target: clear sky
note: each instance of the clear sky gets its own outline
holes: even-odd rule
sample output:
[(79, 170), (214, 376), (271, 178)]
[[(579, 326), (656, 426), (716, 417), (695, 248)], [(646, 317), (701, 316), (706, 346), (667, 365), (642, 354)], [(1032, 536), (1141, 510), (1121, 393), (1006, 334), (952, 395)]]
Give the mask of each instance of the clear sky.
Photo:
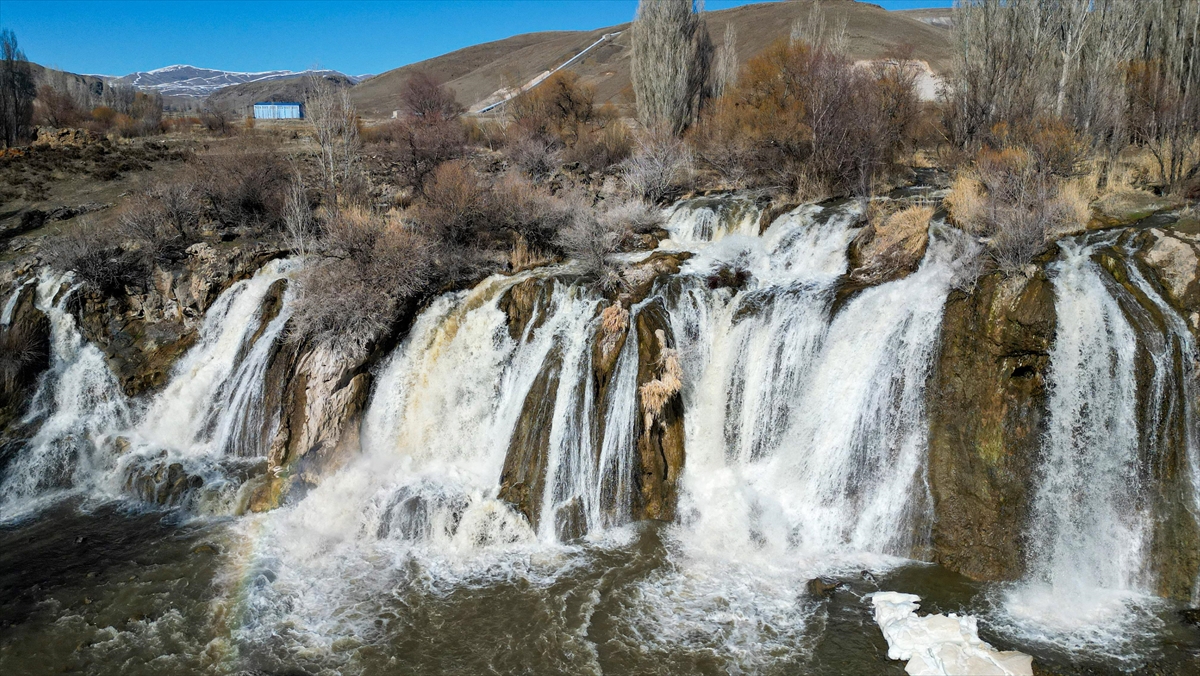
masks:
[[(533, 31), (594, 29), (632, 20), (637, 0), (435, 0), (332, 2), (281, 0), (249, 1), (104, 1), (0, 0), (0, 27), (12, 29), (30, 60), (77, 73), (120, 75), (177, 64), (238, 71), (301, 70), (316, 65), (352, 74), (374, 74), (471, 45)], [(951, 6), (951, 0), (874, 0), (889, 9)], [(750, 0), (707, 0), (706, 8), (713, 10), (748, 4)]]

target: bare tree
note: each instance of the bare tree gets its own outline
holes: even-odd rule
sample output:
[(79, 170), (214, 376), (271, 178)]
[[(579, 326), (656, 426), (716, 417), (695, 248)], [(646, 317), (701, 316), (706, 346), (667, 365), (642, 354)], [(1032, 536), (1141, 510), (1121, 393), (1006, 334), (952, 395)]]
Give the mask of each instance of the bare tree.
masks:
[(639, 120), (645, 128), (679, 135), (696, 120), (711, 64), (713, 48), (705, 22), (691, 0), (641, 0), (632, 29), (632, 53), (631, 75), (637, 106)]
[(356, 188), (360, 180), (359, 165), (361, 142), (358, 132), (356, 112), (347, 91), (335, 89), (328, 80), (315, 73), (309, 76), (309, 84), (305, 104), (305, 112), (320, 150), (320, 160), (319, 165), (325, 190), (330, 199), (330, 207), (336, 210), (338, 195), (345, 196)]
[(0, 32), (0, 138), (6, 146), (12, 146), (29, 136), (33, 107), (36, 90), (30, 66), (23, 51), (19, 48), (15, 34), (11, 30), (5, 29)]
[(814, 0), (806, 20), (796, 19), (791, 28), (790, 36), (791, 42), (804, 42), (815, 50), (826, 51), (839, 54), (844, 53), (846, 46), (847, 18), (844, 14), (831, 25), (822, 7), (820, 0)]
[(722, 46), (717, 49), (714, 67), (714, 95), (719, 96), (731, 89), (738, 77), (738, 61), (736, 44), (737, 40), (736, 26), (730, 21), (726, 24)]
[(296, 170), (293, 177), (287, 186), (283, 208), (283, 219), (290, 247), (297, 255), (304, 256), (310, 251), (315, 224), (302, 174)]
[(405, 83), (401, 92), (401, 98), (408, 113), (415, 118), (423, 120), (450, 120), (458, 118), (464, 110), (458, 102), (454, 92), (444, 86), (439, 81), (423, 71), (417, 71)]

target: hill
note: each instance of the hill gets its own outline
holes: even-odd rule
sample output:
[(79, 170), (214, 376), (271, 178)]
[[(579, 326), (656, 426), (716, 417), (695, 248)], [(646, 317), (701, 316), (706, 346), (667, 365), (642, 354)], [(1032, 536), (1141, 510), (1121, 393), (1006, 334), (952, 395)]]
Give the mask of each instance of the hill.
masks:
[[(209, 105), (224, 107), (238, 115), (251, 115), (253, 103), (265, 101), (304, 101), (310, 87), (309, 75), (286, 78), (239, 84), (225, 87), (210, 95), (205, 101)], [(352, 87), (355, 83), (352, 79), (340, 73), (325, 75), (324, 78), (338, 88)]]
[[(629, 72), (630, 48), (629, 23), (586, 31), (567, 31), (524, 34), (497, 41), (476, 45), (383, 73), (352, 88), (351, 96), (364, 117), (384, 118), (400, 107), (399, 94), (402, 85), (414, 71), (423, 70), (442, 80), (455, 91), (460, 103), (469, 109), (478, 109), (505, 87), (518, 86), (558, 66), (593, 45), (607, 34), (618, 33), (593, 48), (567, 68), (597, 88), (597, 101), (627, 105), (632, 98)], [(888, 11), (876, 5), (848, 0), (826, 0), (821, 4), (830, 22), (846, 19), (849, 56), (857, 60), (878, 58), (903, 45), (912, 46), (914, 57), (927, 62), (934, 73), (942, 72), (950, 63), (949, 33), (944, 27), (928, 24), (923, 15)], [(742, 64), (777, 40), (789, 36), (794, 21), (806, 19), (812, 6), (811, 0), (755, 4), (706, 13), (710, 35), (718, 45), (723, 38), (726, 25), (732, 23), (737, 31), (737, 54)]]

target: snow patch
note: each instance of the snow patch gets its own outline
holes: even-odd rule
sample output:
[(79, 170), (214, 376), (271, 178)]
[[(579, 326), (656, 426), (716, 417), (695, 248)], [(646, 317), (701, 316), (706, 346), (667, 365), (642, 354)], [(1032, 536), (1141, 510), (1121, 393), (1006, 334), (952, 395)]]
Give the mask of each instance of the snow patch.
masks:
[(916, 616), (920, 599), (917, 595), (894, 592), (878, 592), (869, 595), (874, 609), (874, 617), (888, 643), (888, 658), (896, 660), (908, 660), (905, 671), (912, 676), (980, 675), (1009, 676), (1032, 676), (1032, 657), (1015, 651), (997, 651), (978, 637), (977, 620), (974, 616), (942, 615)]

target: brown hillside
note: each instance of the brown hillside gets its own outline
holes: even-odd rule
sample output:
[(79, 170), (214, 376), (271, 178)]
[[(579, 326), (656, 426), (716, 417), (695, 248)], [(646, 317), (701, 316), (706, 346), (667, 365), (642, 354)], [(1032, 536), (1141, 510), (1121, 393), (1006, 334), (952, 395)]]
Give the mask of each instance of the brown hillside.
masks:
[[(398, 96), (402, 84), (414, 70), (426, 70), (455, 90), (461, 104), (472, 109), (503, 87), (520, 85), (576, 55), (607, 33), (622, 33), (594, 49), (568, 68), (596, 87), (598, 102), (630, 103), (628, 23), (594, 30), (534, 33), (476, 45), (384, 73), (354, 87), (350, 92), (361, 114), (369, 118), (387, 118), (400, 106)], [(846, 17), (849, 54), (854, 59), (877, 58), (902, 45), (912, 45), (915, 57), (926, 61), (936, 73), (948, 67), (950, 55), (947, 30), (926, 24), (903, 12), (889, 12), (876, 5), (848, 0), (824, 0), (822, 5), (831, 22)], [(807, 18), (812, 0), (792, 0), (750, 5), (707, 13), (708, 29), (715, 43), (722, 41), (726, 24), (732, 21), (737, 31), (739, 60), (744, 62), (778, 39), (787, 37), (795, 20)]]
[[(311, 87), (309, 76), (304, 75), (297, 77), (246, 83), (225, 87), (210, 95), (206, 101), (208, 105), (223, 107), (238, 115), (252, 115), (254, 103), (268, 101), (304, 101)], [(323, 78), (338, 89), (351, 86), (350, 80), (343, 75), (328, 75)]]

